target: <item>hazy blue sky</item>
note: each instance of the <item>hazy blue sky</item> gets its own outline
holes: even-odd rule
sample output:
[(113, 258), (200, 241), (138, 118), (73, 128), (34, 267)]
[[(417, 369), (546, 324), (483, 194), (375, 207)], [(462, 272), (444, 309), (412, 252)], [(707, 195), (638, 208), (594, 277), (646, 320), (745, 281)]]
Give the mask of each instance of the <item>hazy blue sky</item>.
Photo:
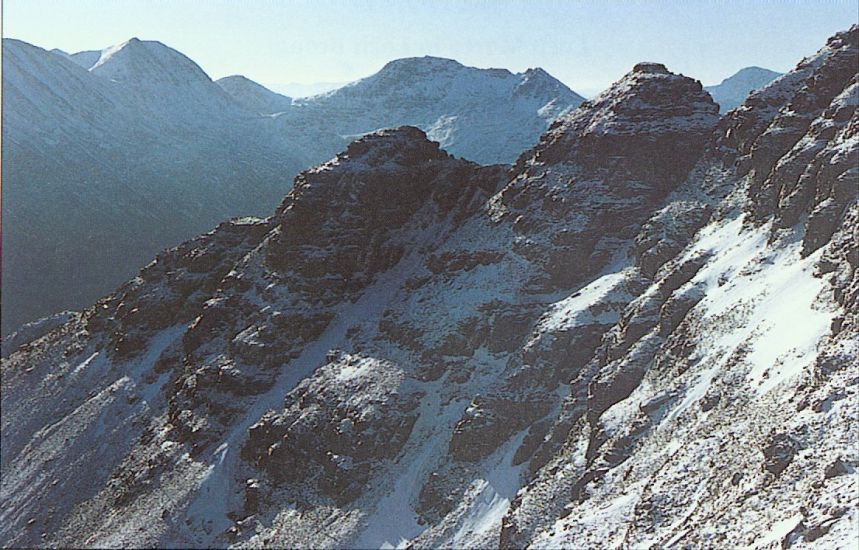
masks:
[(426, 55), (447, 56), (477, 67), (504, 67), (516, 71), (540, 65), (574, 89), (589, 94), (604, 88), (642, 60), (663, 62), (671, 69), (713, 84), (744, 66), (757, 65), (780, 71), (791, 69), (799, 59), (817, 50), (832, 33), (847, 28), (859, 19), (859, 0), (671, 1), (480, 0), (2, 0), (4, 36), (18, 38), (49, 49), (57, 47), (69, 52), (101, 48), (134, 37), (161, 41), (193, 58), (214, 78), (239, 73), (268, 85), (290, 82), (350, 81), (371, 74), (392, 58)]

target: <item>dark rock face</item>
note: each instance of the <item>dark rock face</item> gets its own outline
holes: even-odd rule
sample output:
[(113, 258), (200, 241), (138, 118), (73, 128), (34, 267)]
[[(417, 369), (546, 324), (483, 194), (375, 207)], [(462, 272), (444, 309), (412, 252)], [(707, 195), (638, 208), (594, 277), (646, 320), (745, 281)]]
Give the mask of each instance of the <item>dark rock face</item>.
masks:
[[(399, 242), (394, 234), (430, 201), (440, 208), (462, 209), (469, 204), (461, 198), (468, 198), (476, 192), (493, 190), (501, 171), (492, 168), (482, 169), (471, 163), (454, 160), (416, 128), (404, 127), (367, 136), (351, 144), (343, 155), (321, 168), (306, 172), (297, 178), (294, 189), (275, 214), (280, 233), (268, 245), (268, 263), (291, 280), (297, 290), (313, 291), (325, 301), (335, 303), (346, 294), (360, 290), (372, 281), (373, 276), (390, 268), (400, 260), (405, 252), (405, 243)], [(469, 180), (475, 181), (471, 187), (457, 188), (448, 183)]]
[(535, 320), (534, 311), (521, 311), (504, 309), (494, 312), (492, 319), (491, 326), (486, 343), (487, 349), (494, 353), (512, 352), (520, 348), (524, 342), (525, 338), (530, 332)]
[[(855, 97), (859, 89), (856, 74), (856, 64), (859, 57), (859, 28), (855, 27), (829, 39), (824, 63), (806, 60), (791, 74), (750, 97), (742, 111), (734, 116), (735, 132), (743, 136), (739, 139), (728, 133), (731, 139), (738, 143), (740, 173), (749, 172), (752, 179), (750, 190), (752, 219), (759, 222), (775, 217), (774, 228), (790, 228), (807, 215), (803, 254), (808, 255), (821, 247), (831, 237), (848, 206), (856, 201), (859, 187), (859, 175), (855, 168), (859, 151), (851, 145), (858, 128)], [(756, 123), (749, 119), (746, 111), (756, 111), (757, 104), (778, 98), (787, 107), (774, 116), (760, 117)], [(793, 84), (801, 78), (801, 85)], [(833, 144), (846, 144), (838, 148)]]
[[(586, 104), (545, 135), (530, 157), (522, 156), (514, 169), (512, 181), (490, 202), (495, 222), (512, 223), (513, 234), (528, 244), (514, 247), (513, 252), (536, 267), (526, 287), (532, 294), (580, 286), (612, 258), (619, 241), (628, 242), (640, 231), (642, 224), (700, 154), (708, 132), (717, 122), (717, 109), (698, 83), (663, 69), (634, 70), (591, 104)], [(533, 342), (526, 342), (540, 315), (532, 308), (493, 306), (484, 310), (492, 314), (486, 348), (492, 353), (512, 353), (527, 343), (524, 353), (515, 355), (505, 370), (505, 380), (471, 405), (456, 424), (450, 443), (451, 454), (459, 460), (473, 461), (486, 457), (517, 432), (546, 415), (557, 401), (547, 394), (523, 400), (532, 387), (548, 393), (578, 374), (600, 343), (601, 335), (617, 320), (615, 312), (632, 298), (631, 287), (619, 292), (616, 298), (598, 303), (588, 314), (594, 320), (555, 324), (549, 315), (538, 327), (541, 336)], [(518, 454), (519, 462), (527, 460), (538, 445), (536, 431)], [(643, 139), (634, 128), (659, 120), (666, 122)]]
[[(273, 226), (259, 250), (245, 260), (246, 265), (225, 276), (218, 293), (211, 298), (183, 337), (185, 359), (181, 360), (182, 372), (173, 384), (177, 394), (171, 399), (171, 421), (180, 433), (206, 433), (209, 440), (218, 436), (222, 413), (227, 423), (235, 411), (221, 403), (231, 395), (254, 395), (269, 389), (278, 374), (278, 366), (298, 356), (303, 346), (321, 336), (334, 315), (333, 308), (355, 296), (379, 274), (391, 268), (402, 258), (410, 243), (393, 234), (422, 210), (432, 217), (437, 210), (463, 212), (473, 197), (494, 188), (499, 170), (452, 159), (414, 127), (372, 134), (354, 143), (345, 153), (330, 163), (297, 177), (295, 187), (270, 222)], [(455, 191), (446, 181), (472, 181)], [(277, 305), (261, 309), (253, 304), (260, 300)], [(280, 288), (288, 291), (282, 300)]]
[(250, 427), (247, 440), (242, 450), (242, 457), (256, 465), (278, 484), (295, 485), (315, 482), (318, 491), (341, 505), (351, 501), (361, 493), (377, 466), (378, 461), (395, 459), (409, 438), (417, 416), (415, 412), (421, 395), (414, 392), (403, 391), (404, 374), (393, 365), (358, 356), (344, 355), (323, 366), (287, 395), (283, 411), (267, 413), (259, 422)]
[(635, 254), (637, 258), (637, 263), (643, 275), (653, 278), (660, 267), (673, 258), (685, 247), (695, 233), (709, 218), (713, 209), (707, 204), (695, 201), (673, 201), (649, 219), (635, 239)]
[(633, 73), (660, 74), (669, 74), (669, 72), (665, 66), (665, 65), (658, 63), (637, 63), (633, 68)]
[(456, 460), (474, 462), (486, 457), (497, 449), (514, 434), (526, 428), (547, 414), (550, 401), (543, 396), (534, 396), (537, 398), (529, 401), (515, 401), (511, 399), (491, 398), (475, 398), (455, 426), (449, 446), (450, 455)]
[[(718, 107), (697, 81), (668, 72), (663, 65), (641, 64), (606, 92), (585, 104), (568, 118), (556, 122), (535, 148), (534, 157), (550, 165), (562, 160), (576, 160), (588, 168), (606, 170), (624, 179), (642, 179), (650, 182), (655, 191), (663, 191), (683, 178), (696, 161), (705, 142), (718, 119)], [(665, 162), (669, 157), (675, 162)]]
[(780, 475), (789, 465), (793, 459), (798, 449), (797, 442), (789, 434), (775, 434), (762, 450), (764, 457), (763, 469), (776, 476)]
[(224, 278), (240, 258), (258, 244), (272, 227), (267, 220), (249, 218), (224, 223), (212, 232), (163, 253), (141, 271), (139, 276), (96, 304), (86, 315), (88, 330), (94, 333), (108, 333), (113, 352), (117, 358), (131, 357), (142, 350), (147, 340), (164, 328), (189, 321), (202, 312), (204, 303), (211, 298)]

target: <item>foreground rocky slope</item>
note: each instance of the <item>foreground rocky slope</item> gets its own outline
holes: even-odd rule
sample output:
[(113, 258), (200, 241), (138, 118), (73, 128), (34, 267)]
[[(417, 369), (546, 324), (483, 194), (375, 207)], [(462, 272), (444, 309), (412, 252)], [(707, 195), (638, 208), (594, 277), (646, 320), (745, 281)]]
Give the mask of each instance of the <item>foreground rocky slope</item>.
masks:
[(163, 254), (117, 291), (14, 352), (3, 363), (1, 538), (9, 544), (93, 546), (458, 547), (795, 546), (855, 545), (857, 506), (857, 327), (856, 323), (859, 119), (856, 113), (859, 27), (852, 28), (723, 118), (700, 84), (654, 63), (641, 63), (603, 94), (561, 119), (512, 168), (484, 167), (451, 157), (415, 127), (381, 131), (358, 139), (334, 159), (302, 174), (272, 218), (235, 220)]

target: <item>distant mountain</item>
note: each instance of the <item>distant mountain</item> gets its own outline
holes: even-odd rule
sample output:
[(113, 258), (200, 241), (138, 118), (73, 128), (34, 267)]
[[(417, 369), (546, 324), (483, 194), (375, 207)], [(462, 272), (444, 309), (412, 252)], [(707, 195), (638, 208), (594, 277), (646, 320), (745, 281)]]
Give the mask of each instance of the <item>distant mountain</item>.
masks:
[(59, 49), (54, 49), (50, 51), (67, 58), (73, 61), (77, 64), (86, 69), (90, 69), (100, 59), (102, 51), (98, 50), (83, 51), (71, 54)]
[(193, 127), (208, 124), (219, 125), (222, 119), (241, 117), (235, 101), (219, 86), (192, 60), (175, 50), (155, 41), (143, 41), (133, 38), (127, 42), (105, 49), (98, 60), (89, 70), (93, 74), (120, 85), (127, 96), (131, 96), (137, 105), (145, 106), (159, 116), (167, 115)]
[(455, 60), (426, 56), (391, 61), (375, 74), (326, 93), (290, 100), (242, 76), (227, 77), (217, 81), (235, 100), (254, 112), (274, 115), (292, 141), (301, 144), (301, 150), (317, 161), (330, 157), (354, 139), (382, 128), (412, 125), (424, 130), (430, 138), (455, 155), (486, 164), (512, 162), (522, 150), (532, 145), (553, 120), (577, 107), (584, 99), (539, 67), (516, 75), (505, 69), (482, 69), (464, 66)]
[(3, 103), (4, 225), (3, 334), (42, 316), (85, 305), (129, 277), (159, 250), (206, 230), (227, 217), (265, 214), (284, 196), (299, 170), (332, 157), (355, 137), (381, 128), (412, 124), (421, 128), (455, 154), (484, 163), (513, 162), (520, 151), (534, 144), (553, 119), (577, 106), (583, 99), (539, 68), (518, 75), (502, 69), (474, 69), (446, 59), (416, 58), (393, 61), (375, 75), (326, 94), (295, 101), (238, 75), (214, 82), (194, 61), (161, 43), (132, 39), (102, 51), (52, 52), (15, 40), (4, 40)]
[(742, 69), (733, 75), (725, 79), (718, 85), (705, 87), (719, 106), (722, 113), (741, 105), (752, 91), (761, 88), (783, 74), (755, 66)]
[(255, 82), (241, 75), (234, 75), (219, 79), (215, 82), (237, 102), (247, 109), (261, 114), (282, 112), (290, 108), (292, 103), (292, 98), (274, 92)]
[(341, 147), (354, 138), (381, 128), (413, 124), (425, 131), (430, 139), (438, 142), (449, 152), (480, 163), (512, 162), (525, 148), (532, 146), (551, 121), (581, 104), (585, 100), (539, 67), (516, 75), (505, 69), (481, 69), (465, 66), (453, 60), (427, 56), (399, 59), (386, 64), (378, 73), (330, 92), (293, 101), (295, 108), (280, 116), (285, 127), (302, 128), (311, 133), (333, 132), (342, 137)]

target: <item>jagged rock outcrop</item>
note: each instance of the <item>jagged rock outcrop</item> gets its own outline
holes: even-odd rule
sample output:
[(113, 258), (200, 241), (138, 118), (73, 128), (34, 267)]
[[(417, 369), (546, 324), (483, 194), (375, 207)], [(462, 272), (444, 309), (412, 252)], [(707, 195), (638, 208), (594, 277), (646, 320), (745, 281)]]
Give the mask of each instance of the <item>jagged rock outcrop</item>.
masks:
[[(857, 288), (856, 195), (847, 193), (856, 163), (855, 65), (859, 27), (855, 27), (723, 118), (700, 84), (654, 63), (641, 63), (607, 91), (557, 122), (513, 167), (481, 166), (451, 157), (416, 128), (406, 127), (365, 135), (328, 163), (304, 172), (271, 218), (234, 221), (166, 253), (118, 291), (14, 352), (3, 362), (2, 537), (13, 545), (311, 547), (565, 547), (826, 545), (855, 535), (857, 464), (851, 418), (856, 415)], [(802, 201), (789, 199), (805, 174), (809, 187)]]
[(252, 462), (276, 483), (294, 489), (302, 485), (317, 483), (315, 491), (331, 498), (340, 505), (346, 504), (361, 494), (374, 472), (379, 469), (379, 461), (396, 459), (409, 437), (417, 417), (416, 410), (423, 394), (413, 388), (409, 391), (404, 371), (394, 365), (354, 355), (336, 357), (298, 385), (286, 398), (284, 409), (278, 413), (268, 413), (257, 423), (250, 427), (242, 452), (243, 458)]

